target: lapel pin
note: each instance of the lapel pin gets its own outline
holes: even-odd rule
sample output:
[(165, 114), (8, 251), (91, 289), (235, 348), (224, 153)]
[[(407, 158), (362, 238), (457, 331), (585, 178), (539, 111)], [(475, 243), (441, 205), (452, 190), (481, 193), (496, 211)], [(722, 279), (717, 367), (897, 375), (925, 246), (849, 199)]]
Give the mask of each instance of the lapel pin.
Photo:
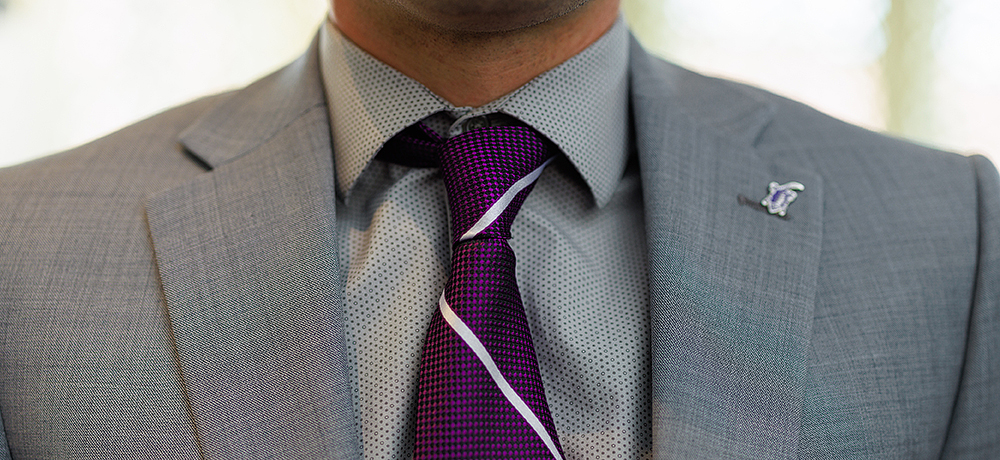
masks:
[(770, 182), (768, 195), (759, 203), (763, 206), (765, 206), (770, 214), (776, 214), (781, 217), (785, 216), (789, 205), (797, 198), (797, 191), (804, 191), (804, 185), (795, 181), (782, 184), (775, 182)]

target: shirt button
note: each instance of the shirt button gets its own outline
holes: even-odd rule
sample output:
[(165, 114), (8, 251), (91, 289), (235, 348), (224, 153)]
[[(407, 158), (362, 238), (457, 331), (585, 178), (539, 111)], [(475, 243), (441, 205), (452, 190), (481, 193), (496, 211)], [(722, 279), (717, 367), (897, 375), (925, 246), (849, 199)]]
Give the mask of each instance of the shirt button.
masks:
[(466, 132), (490, 126), (489, 119), (485, 116), (481, 116), (479, 117), (471, 118), (464, 123), (464, 131)]

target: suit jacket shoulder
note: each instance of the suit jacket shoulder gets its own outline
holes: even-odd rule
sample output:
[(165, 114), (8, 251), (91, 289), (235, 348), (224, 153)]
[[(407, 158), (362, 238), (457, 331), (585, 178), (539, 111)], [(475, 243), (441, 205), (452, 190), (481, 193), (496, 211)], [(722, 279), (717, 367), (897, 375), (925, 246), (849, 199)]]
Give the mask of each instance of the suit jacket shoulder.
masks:
[(197, 453), (194, 429), (189, 419), (166, 324), (166, 318), (146, 226), (143, 205), (148, 194), (203, 173), (205, 168), (192, 160), (177, 140), (178, 133), (210, 107), (228, 96), (215, 96), (172, 109), (93, 142), (59, 154), (0, 170), (0, 343), (0, 403), (11, 452), (15, 458), (63, 458), (90, 455), (102, 456), (124, 449), (164, 458)]
[(79, 148), (0, 171), (0, 406), (10, 453), (16, 458), (100, 458), (128, 456), (147, 458), (356, 458), (356, 441), (343, 361), (343, 339), (336, 321), (339, 312), (329, 129), (314, 45), (301, 59), (239, 91), (210, 97), (170, 110)]

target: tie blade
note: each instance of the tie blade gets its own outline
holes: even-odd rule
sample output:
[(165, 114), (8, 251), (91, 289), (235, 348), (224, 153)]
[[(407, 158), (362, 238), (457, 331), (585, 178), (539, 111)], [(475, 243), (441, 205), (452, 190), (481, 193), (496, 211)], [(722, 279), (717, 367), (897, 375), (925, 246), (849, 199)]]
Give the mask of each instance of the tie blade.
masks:
[[(554, 458), (544, 438), (558, 451), (559, 444), (546, 400), (527, 320), (513, 276), (514, 256), (508, 245), (503, 240), (474, 240), (458, 245), (454, 255), (455, 276), (449, 282), (445, 292), (445, 306), (435, 313), (422, 360), (418, 407), (417, 452), (447, 454), (443, 457), (428, 456), (422, 458), (456, 458), (489, 451), (491, 458)], [(459, 318), (460, 328), (441, 315), (443, 309)]]

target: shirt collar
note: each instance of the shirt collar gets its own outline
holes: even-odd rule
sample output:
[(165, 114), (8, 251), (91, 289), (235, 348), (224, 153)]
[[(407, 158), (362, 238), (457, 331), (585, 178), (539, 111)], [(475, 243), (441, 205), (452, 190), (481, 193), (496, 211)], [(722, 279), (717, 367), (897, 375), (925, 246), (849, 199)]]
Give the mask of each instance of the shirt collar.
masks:
[(556, 67), (540, 75), (520, 88), (480, 108), (455, 107), (419, 83), (369, 55), (343, 36), (330, 21), (326, 21), (320, 36), (322, 76), (329, 104), (336, 168), (338, 194), (347, 199), (359, 177), (384, 143), (406, 127), (438, 112), (446, 112), (456, 119), (455, 127), (468, 118), (492, 112), (506, 113), (533, 127), (556, 144), (579, 172), (599, 206), (606, 204), (615, 190), (626, 165), (628, 153), (628, 34), (620, 16), (609, 31), (583, 51)]

